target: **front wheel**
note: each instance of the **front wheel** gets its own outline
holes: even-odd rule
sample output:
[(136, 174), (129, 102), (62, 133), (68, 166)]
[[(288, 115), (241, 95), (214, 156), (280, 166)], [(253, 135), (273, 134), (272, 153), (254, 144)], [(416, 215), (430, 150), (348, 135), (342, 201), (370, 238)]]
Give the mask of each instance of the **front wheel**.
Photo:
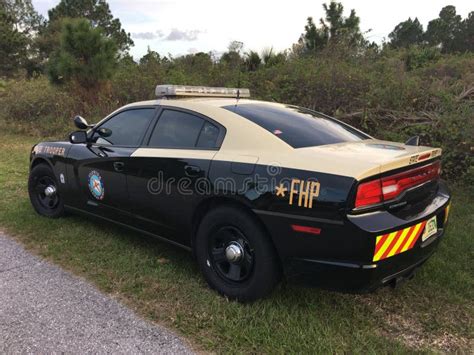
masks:
[(37, 213), (44, 216), (52, 218), (58, 218), (64, 214), (64, 204), (61, 195), (59, 194), (57, 181), (51, 168), (45, 164), (39, 164), (31, 170), (28, 182), (28, 190), (31, 203)]
[(254, 216), (239, 208), (228, 206), (223, 206), (210, 211), (203, 219), (199, 227), (195, 244), (195, 250), (198, 263), (203, 274), (210, 287), (231, 299), (235, 299), (242, 302), (249, 302), (267, 296), (273, 289), (280, 279), (281, 275), (280, 263), (272, 243), (263, 229)]

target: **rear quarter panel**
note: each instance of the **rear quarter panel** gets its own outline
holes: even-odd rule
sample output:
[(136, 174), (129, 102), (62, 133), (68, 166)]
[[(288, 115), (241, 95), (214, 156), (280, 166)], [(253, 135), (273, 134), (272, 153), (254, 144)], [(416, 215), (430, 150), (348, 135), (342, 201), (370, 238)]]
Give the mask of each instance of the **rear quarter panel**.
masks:
[[(271, 238), (281, 258), (319, 256), (326, 258), (336, 258), (352, 256), (358, 251), (353, 248), (366, 248), (367, 246), (355, 243), (355, 239), (351, 237), (346, 216), (347, 200), (356, 182), (354, 178), (311, 171), (287, 168), (277, 166), (253, 164), (225, 161), (212, 161), (209, 178), (213, 188), (213, 195), (232, 198), (250, 207), (263, 223)], [(291, 224), (304, 225), (322, 229), (320, 235), (297, 233), (292, 230)], [(241, 174), (233, 173), (240, 170)]]

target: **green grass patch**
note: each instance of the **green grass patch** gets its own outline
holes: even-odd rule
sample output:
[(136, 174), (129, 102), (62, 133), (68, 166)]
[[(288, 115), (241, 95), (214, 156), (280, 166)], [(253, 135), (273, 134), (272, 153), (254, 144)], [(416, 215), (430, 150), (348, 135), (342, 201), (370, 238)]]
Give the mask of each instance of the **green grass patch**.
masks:
[(26, 189), (28, 170), (28, 153), (35, 139), (16, 135), (0, 135), (0, 226), (16, 237), (30, 250), (87, 279), (103, 291), (116, 297), (146, 318), (174, 329), (188, 339), (198, 349), (218, 352), (317, 353), (353, 352), (386, 353), (417, 351), (469, 351), (473, 345), (474, 285), (473, 261), (474, 255), (474, 195), (456, 187), (449, 229), (438, 251), (425, 265), (413, 280), (396, 289), (383, 289), (371, 295), (351, 295), (282, 283), (270, 298), (248, 305), (230, 302), (208, 289), (190, 255), (186, 252), (153, 239), (101, 222), (95, 222), (79, 216), (69, 216), (55, 221), (38, 216), (30, 205)]

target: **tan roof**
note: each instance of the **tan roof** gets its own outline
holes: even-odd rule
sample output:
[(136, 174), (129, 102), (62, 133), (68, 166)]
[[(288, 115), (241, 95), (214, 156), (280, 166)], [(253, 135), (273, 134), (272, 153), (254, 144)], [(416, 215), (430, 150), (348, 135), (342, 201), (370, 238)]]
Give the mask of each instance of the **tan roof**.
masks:
[[(359, 180), (383, 172), (411, 164), (416, 156), (423, 152), (431, 152), (433, 156), (441, 155), (441, 150), (427, 147), (406, 146), (402, 144), (371, 139), (362, 141), (295, 149), (262, 127), (224, 108), (229, 105), (255, 103), (279, 106), (283, 104), (245, 99), (238, 100), (231, 98), (182, 98), (180, 99), (163, 99), (138, 102), (130, 104), (124, 107), (131, 107), (143, 105), (163, 105), (191, 110), (213, 119), (225, 127), (227, 131), (222, 146), (218, 152), (198, 152), (192, 150), (146, 148), (140, 148), (132, 156), (165, 156), (169, 157), (192, 156), (217, 160), (273, 165), (290, 168), (315, 171), (353, 177)], [(390, 144), (400, 146), (402, 150), (394, 150), (377, 148), (374, 144)]]

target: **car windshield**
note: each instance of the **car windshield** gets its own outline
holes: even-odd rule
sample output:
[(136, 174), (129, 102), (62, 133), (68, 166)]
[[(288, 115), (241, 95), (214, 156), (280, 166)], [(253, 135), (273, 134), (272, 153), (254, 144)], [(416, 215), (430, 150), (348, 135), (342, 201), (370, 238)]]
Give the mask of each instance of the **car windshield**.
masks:
[(295, 106), (258, 103), (243, 104), (224, 106), (224, 108), (237, 114), (257, 124), (273, 134), (294, 148), (299, 148), (354, 141), (369, 139), (369, 136), (343, 123), (313, 111)]

